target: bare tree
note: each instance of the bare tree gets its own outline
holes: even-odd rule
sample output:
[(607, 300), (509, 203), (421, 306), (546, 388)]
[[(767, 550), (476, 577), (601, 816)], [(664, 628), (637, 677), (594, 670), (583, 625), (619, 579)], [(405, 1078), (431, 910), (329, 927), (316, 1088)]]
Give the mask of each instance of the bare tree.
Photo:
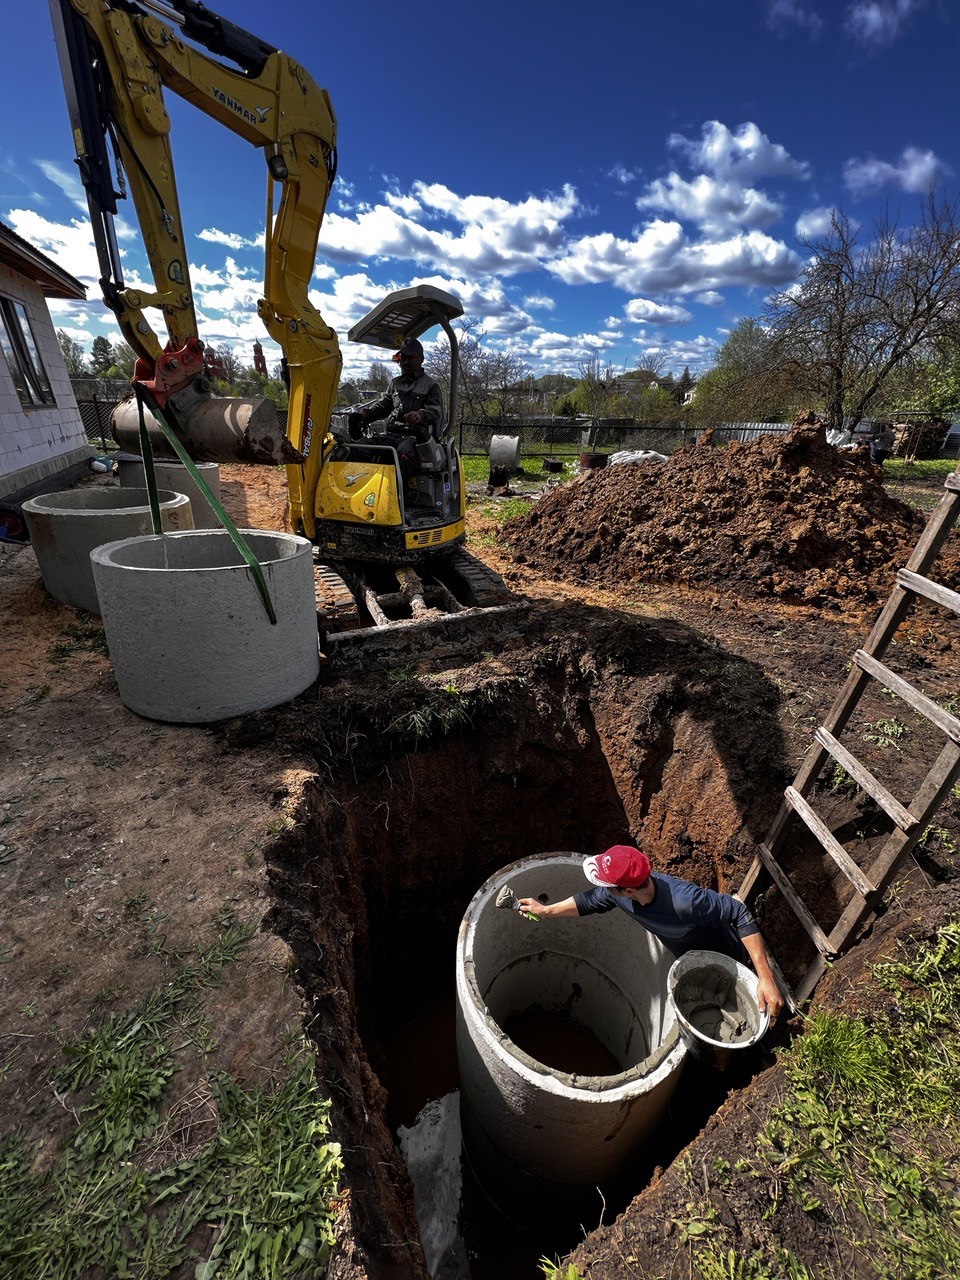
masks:
[(519, 357), (503, 352), (491, 352), (485, 358), (485, 379), (488, 389), (487, 400), (491, 407), (495, 408), (500, 420), (520, 413), (528, 395), (525, 383), (530, 374), (529, 366)]
[(373, 361), (369, 367), (367, 381), (371, 389), (381, 394), (387, 390), (391, 379), (391, 375), (386, 364), (381, 361)]
[(932, 192), (922, 204), (918, 224), (904, 230), (886, 215), (875, 226), (870, 240), (839, 211), (833, 215), (830, 231), (821, 240), (806, 243), (813, 256), (796, 287), (774, 297), (765, 314), (774, 359), (793, 380), (798, 392), (815, 398), (831, 425), (852, 427), (865, 416), (894, 372), (928, 352), (931, 345), (950, 341), (960, 330), (960, 230), (957, 200), (945, 201)]
[[(464, 316), (456, 324), (459, 349), (459, 367), (457, 416), (460, 423), (482, 417), (488, 389), (485, 356), (482, 346), (483, 332), (479, 318)], [(449, 345), (444, 334), (427, 356), (424, 368), (441, 386), (445, 403), (449, 406), (450, 378), (449, 373), (450, 356)]]

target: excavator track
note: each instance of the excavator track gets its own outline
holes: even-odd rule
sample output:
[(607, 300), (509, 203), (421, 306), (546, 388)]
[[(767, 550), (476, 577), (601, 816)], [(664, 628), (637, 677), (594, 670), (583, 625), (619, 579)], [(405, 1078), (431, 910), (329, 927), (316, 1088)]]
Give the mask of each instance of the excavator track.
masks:
[(483, 651), (503, 638), (504, 631), (519, 622), (529, 606), (511, 593), (499, 575), (471, 555), (462, 551), (413, 567), (400, 567), (395, 571), (398, 589), (375, 590), (362, 565), (355, 562), (334, 565), (315, 564), (321, 648), (336, 665), (359, 667), (372, 662), (390, 665), (415, 660), (425, 652), (468, 656), (473, 650)]
[(329, 565), (314, 562), (314, 574), (318, 622), (321, 633), (330, 634), (359, 630), (361, 626), (357, 602), (349, 586)]
[(481, 561), (465, 551), (459, 550), (446, 562), (450, 569), (460, 577), (466, 585), (470, 596), (472, 605), (479, 608), (490, 608), (513, 603), (515, 598), (500, 576)]

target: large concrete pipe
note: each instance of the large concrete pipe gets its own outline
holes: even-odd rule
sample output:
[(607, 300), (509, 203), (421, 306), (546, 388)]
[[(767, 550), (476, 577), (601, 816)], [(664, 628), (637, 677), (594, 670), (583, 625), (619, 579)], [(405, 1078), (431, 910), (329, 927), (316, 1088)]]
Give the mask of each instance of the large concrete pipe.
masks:
[(183, 723), (208, 722), (278, 705), (301, 693), (319, 674), (319, 651), (311, 543), (293, 535), (253, 530), (240, 530), (262, 569), (278, 621), (271, 624), (251, 571), (225, 531), (207, 531), (127, 539), (98, 548), (91, 556), (107, 641), (122, 701), (135, 712), (151, 719)]
[[(299, 463), (303, 457), (289, 442), (280, 423), (274, 401), (265, 397), (243, 398), (210, 396), (193, 402), (178, 415), (178, 436), (191, 458), (197, 461), (258, 463), (262, 464)], [(123, 449), (139, 453), (139, 410), (136, 398), (132, 397), (116, 407), (111, 416), (114, 437)], [(151, 413), (145, 409), (144, 418), (149, 439), (157, 458), (170, 458), (175, 456)]]
[[(153, 532), (148, 494), (145, 488), (120, 489), (111, 485), (43, 494), (24, 503), (23, 510), (46, 590), (58, 601), (99, 614), (100, 608), (90, 558), (91, 551), (105, 543)], [(192, 530), (194, 525), (189, 498), (178, 492), (161, 489), (158, 493), (162, 527), (166, 530)]]
[[(615, 1177), (654, 1130), (675, 1089), (686, 1053), (667, 994), (667, 976), (673, 959), (660, 942), (619, 911), (582, 919), (525, 920), (516, 911), (496, 908), (497, 894), (508, 884), (518, 897), (545, 895), (548, 902), (560, 901), (587, 887), (579, 855), (556, 853), (528, 858), (508, 866), (487, 881), (470, 902), (460, 928), (457, 949), (457, 1045), (467, 1147), (485, 1165), (500, 1163), (505, 1179), (523, 1186), (524, 1176), (574, 1188)], [(564, 1022), (592, 1035), (613, 1059), (610, 1075), (576, 1075), (546, 1064), (519, 1047), (503, 1029), (532, 1014), (554, 1018), (561, 1036)]]
[[(222, 528), (220, 521), (185, 466), (179, 461), (155, 460), (155, 473), (158, 486), (189, 496), (195, 529)], [(123, 454), (117, 458), (117, 472), (121, 487), (142, 487), (146, 484), (142, 458), (138, 455)], [(218, 463), (206, 462), (195, 464), (200, 475), (217, 499), (221, 498), (220, 468)]]

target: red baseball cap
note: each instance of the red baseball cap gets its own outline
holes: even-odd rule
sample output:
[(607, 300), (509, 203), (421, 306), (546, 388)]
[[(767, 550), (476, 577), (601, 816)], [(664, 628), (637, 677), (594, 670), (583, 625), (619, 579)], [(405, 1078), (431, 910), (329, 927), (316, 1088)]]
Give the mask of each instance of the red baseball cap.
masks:
[(595, 885), (606, 887), (639, 888), (649, 879), (651, 868), (650, 858), (632, 846), (617, 845), (608, 849), (602, 854), (585, 859), (583, 867), (586, 878)]

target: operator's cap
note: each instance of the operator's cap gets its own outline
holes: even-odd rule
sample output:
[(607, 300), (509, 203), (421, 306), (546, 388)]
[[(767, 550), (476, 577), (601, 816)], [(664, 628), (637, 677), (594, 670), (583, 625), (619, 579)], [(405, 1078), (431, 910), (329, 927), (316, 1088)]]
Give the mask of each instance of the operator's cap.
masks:
[(651, 868), (649, 857), (632, 846), (617, 845), (596, 856), (585, 859), (583, 866), (585, 876), (592, 884), (603, 887), (639, 888), (649, 879)]
[(420, 342), (413, 338), (406, 338), (392, 358), (394, 362), (398, 362), (403, 355), (415, 357), (422, 363), (424, 356), (423, 348)]

